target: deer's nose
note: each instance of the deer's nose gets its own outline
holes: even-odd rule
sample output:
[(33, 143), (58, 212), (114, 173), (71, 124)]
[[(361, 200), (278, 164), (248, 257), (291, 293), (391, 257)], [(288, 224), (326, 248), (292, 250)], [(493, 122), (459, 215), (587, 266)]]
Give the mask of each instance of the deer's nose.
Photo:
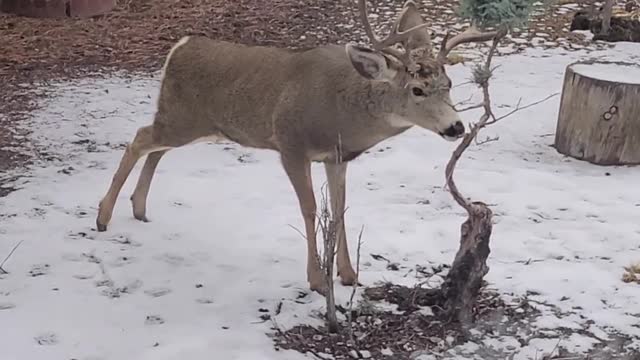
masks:
[(456, 138), (460, 137), (465, 133), (465, 129), (464, 125), (461, 121), (457, 121), (457, 122), (446, 129), (443, 133), (444, 135), (449, 137)]

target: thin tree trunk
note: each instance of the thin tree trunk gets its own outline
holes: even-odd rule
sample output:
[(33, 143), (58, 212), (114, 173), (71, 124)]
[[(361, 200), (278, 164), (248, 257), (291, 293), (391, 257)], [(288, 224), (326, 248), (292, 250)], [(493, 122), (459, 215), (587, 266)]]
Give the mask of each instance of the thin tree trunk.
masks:
[(602, 20), (601, 35), (608, 35), (611, 25), (611, 20), (613, 7), (615, 0), (606, 0), (606, 1), (603, 7), (602, 16)]

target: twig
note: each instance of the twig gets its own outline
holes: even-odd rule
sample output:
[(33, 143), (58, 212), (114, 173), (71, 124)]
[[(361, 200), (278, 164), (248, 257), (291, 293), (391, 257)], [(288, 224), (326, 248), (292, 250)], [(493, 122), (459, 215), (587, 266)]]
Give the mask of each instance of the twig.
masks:
[[(306, 235), (302, 233), (302, 231), (294, 226), (290, 224), (288, 224), (288, 226), (295, 230), (295, 231), (305, 239), (307, 239)], [(316, 232), (317, 234), (317, 229)]]
[(453, 108), (458, 112), (463, 112), (468, 111), (473, 109), (482, 108), (484, 105), (484, 103), (480, 103), (478, 104), (472, 105), (461, 109)]
[(468, 103), (472, 100), (473, 96), (473, 95), (474, 94), (470, 95), (467, 99), (459, 101), (459, 102), (454, 105), (454, 107), (457, 106), (462, 105)]
[(505, 118), (512, 115), (517, 112), (539, 104), (544, 102), (558, 95), (559, 95), (558, 91), (540, 100), (528, 104), (524, 106), (520, 107), (520, 104), (522, 99), (519, 99), (518, 103), (515, 109), (511, 111), (506, 114), (499, 117), (493, 117), (493, 120), (490, 121), (484, 124), (484, 126), (490, 125), (496, 123), (496, 122)]
[(465, 81), (467, 82), (463, 82), (453, 86), (453, 88), (454, 88), (466, 85), (471, 84), (474, 82), (472, 81)]
[(554, 347), (548, 355), (543, 356), (543, 360), (550, 359), (553, 354), (558, 348), (561, 341), (561, 338), (559, 338), (558, 341)]
[(21, 240), (16, 244), (6, 257), (0, 264), (0, 274), (9, 274), (3, 267), (4, 265), (16, 250), (22, 243), (25, 240)]
[(477, 136), (474, 140), (475, 144), (478, 145), (482, 145), (491, 142), (499, 140), (499, 136), (491, 137), (487, 136), (484, 140), (477, 140)]
[(364, 224), (360, 231), (358, 238), (358, 242), (356, 256), (356, 277), (350, 297), (349, 304), (348, 316), (349, 328), (349, 336), (351, 341), (353, 342), (353, 327), (352, 323), (353, 305), (354, 298), (358, 288), (360, 271), (360, 261), (361, 253), (362, 237), (364, 229)]

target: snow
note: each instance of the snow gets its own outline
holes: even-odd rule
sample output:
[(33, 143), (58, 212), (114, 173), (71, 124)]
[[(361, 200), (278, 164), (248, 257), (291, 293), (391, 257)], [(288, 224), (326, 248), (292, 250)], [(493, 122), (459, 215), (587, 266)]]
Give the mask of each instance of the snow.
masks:
[(640, 84), (640, 66), (633, 64), (622, 64), (616, 62), (612, 63), (574, 64), (571, 69), (576, 73), (586, 77), (602, 80), (621, 83), (634, 84)]
[[(303, 355), (289, 351), (275, 351), (267, 335), (273, 323), (258, 318), (266, 308), (283, 329), (298, 323), (320, 324), (325, 299), (314, 293), (298, 298), (307, 288), (305, 272), (306, 243), (294, 229), (303, 226), (295, 196), (274, 152), (247, 149), (231, 144), (201, 143), (169, 152), (160, 163), (148, 200), (149, 224), (133, 220), (128, 200), (143, 162), (139, 163), (119, 197), (108, 232), (93, 231), (97, 203), (107, 188), (122, 154), (122, 145), (131, 140), (136, 129), (151, 122), (160, 75), (151, 78), (117, 75), (103, 80), (89, 79), (50, 85), (54, 96), (32, 115), (33, 140), (61, 159), (32, 169), (18, 185), (21, 189), (0, 200), (0, 259), (19, 242), (23, 242), (4, 267), (10, 274), (0, 276), (0, 346), (3, 360), (54, 359), (102, 360), (113, 359), (305, 359)], [(463, 194), (490, 204), (496, 214), (487, 282), (501, 293), (539, 294), (531, 297), (563, 311), (579, 310), (580, 316), (561, 317), (544, 306), (538, 329), (562, 327), (590, 329), (597, 333), (616, 331), (640, 337), (637, 314), (640, 307), (640, 286), (621, 282), (623, 267), (640, 259), (640, 174), (635, 167), (600, 167), (561, 156), (552, 147), (559, 102), (559, 97), (522, 111), (482, 132), (480, 138), (499, 136), (500, 140), (470, 147), (455, 175)], [(444, 166), (454, 146), (426, 131), (414, 129), (384, 142), (351, 164), (348, 176), (347, 229), (353, 256), (358, 232), (364, 226), (362, 282), (369, 285), (381, 280), (414, 284), (413, 275), (385, 270), (386, 262), (374, 261), (368, 254), (379, 254), (406, 267), (452, 262), (464, 214), (444, 189)], [(522, 54), (496, 58), (497, 67), (491, 90), (497, 113), (510, 112), (521, 97), (524, 105), (561, 90), (565, 67), (586, 55), (580, 52), (564, 55), (551, 51), (529, 50)], [(559, 339), (539, 339), (522, 348), (513, 338), (488, 343), (516, 350), (515, 359), (532, 359), (554, 349)], [(636, 61), (640, 53), (638, 45), (621, 43), (606, 52), (590, 53), (604, 60)], [(586, 352), (593, 341), (577, 333), (560, 337), (560, 345)], [(472, 63), (449, 68), (454, 83), (468, 80)], [(454, 88), (454, 101), (479, 92), (469, 85)], [(313, 170), (317, 195), (324, 181), (324, 170), (316, 165)], [(338, 303), (346, 303), (351, 289), (337, 285)], [(468, 122), (477, 120), (477, 111), (461, 114)], [(282, 301), (281, 313), (275, 317), (274, 310)]]

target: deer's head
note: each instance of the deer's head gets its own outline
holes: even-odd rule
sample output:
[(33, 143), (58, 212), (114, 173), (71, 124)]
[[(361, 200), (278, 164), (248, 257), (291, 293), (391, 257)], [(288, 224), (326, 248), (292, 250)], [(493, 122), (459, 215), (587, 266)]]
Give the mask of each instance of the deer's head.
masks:
[[(451, 81), (447, 75), (444, 67), (447, 55), (458, 44), (476, 41), (485, 41), (494, 37), (495, 33), (481, 33), (472, 28), (451, 38), (445, 36), (438, 55), (434, 56), (431, 45), (430, 34), (413, 0), (408, 0), (393, 25), (390, 35), (384, 39), (377, 39), (367, 19), (366, 0), (359, 0), (358, 4), (361, 21), (372, 45), (372, 49), (351, 44), (346, 44), (346, 50), (353, 66), (360, 75), (372, 81), (380, 81), (388, 83), (391, 89), (385, 95), (392, 97), (396, 105), (389, 119), (392, 125), (400, 127), (414, 125), (433, 131), (448, 140), (453, 141), (464, 135), (465, 128), (453, 105), (450, 97)], [(393, 45), (401, 45), (401, 50)]]

